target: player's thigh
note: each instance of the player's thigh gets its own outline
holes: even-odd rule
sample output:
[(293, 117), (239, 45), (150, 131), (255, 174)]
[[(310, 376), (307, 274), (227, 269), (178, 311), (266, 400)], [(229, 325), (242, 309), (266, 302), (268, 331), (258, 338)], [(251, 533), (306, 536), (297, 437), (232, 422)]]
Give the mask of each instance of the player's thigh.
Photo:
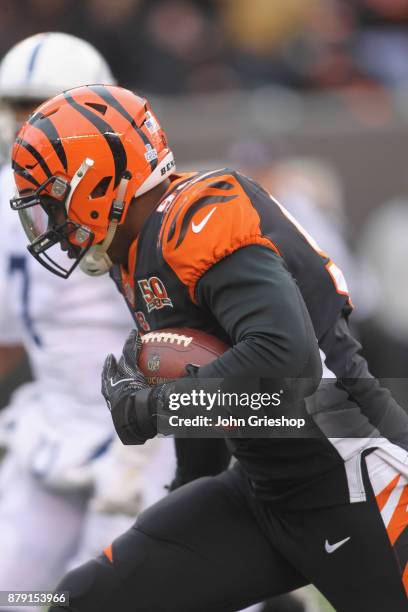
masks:
[[(370, 477), (363, 458), (363, 477), (367, 495), (367, 502), (350, 504), (309, 513), (305, 521), (305, 529), (308, 534), (307, 548), (309, 552), (308, 569), (311, 581), (319, 588), (338, 612), (383, 612), (387, 610), (402, 612), (408, 609), (408, 578), (407, 573), (408, 551), (408, 515), (406, 511), (408, 500), (408, 483), (396, 470), (380, 460), (373, 454), (366, 458), (369, 469)], [(377, 499), (373, 490), (377, 480), (379, 485), (376, 489)]]
[(109, 606), (120, 605), (122, 610), (159, 611), (220, 611), (237, 610), (269, 596), (291, 590), (305, 583), (305, 579), (272, 547), (258, 527), (242, 490), (236, 472), (230, 471), (214, 478), (203, 478), (182, 487), (141, 514), (134, 527), (114, 541), (107, 553), (111, 561), (100, 559), (80, 568), (67, 577), (59, 587), (71, 591), (73, 608), (83, 612), (112, 610)]
[[(171, 591), (174, 580), (184, 577), (187, 592), (191, 590), (200, 600), (207, 599), (208, 605), (217, 603), (221, 592), (226, 602), (249, 603), (269, 594), (283, 592), (304, 582), (294, 569), (286, 562), (267, 540), (255, 521), (242, 488), (241, 476), (234, 469), (214, 478), (204, 478), (184, 486), (141, 515), (131, 533), (138, 531), (160, 547), (155, 564), (159, 582)], [(137, 563), (141, 563), (133, 546), (129, 552), (128, 542), (123, 542), (124, 559), (130, 552)], [(112, 546), (113, 564), (117, 555), (118, 563), (122, 555), (120, 542)], [(128, 580), (126, 569), (122, 579)]]

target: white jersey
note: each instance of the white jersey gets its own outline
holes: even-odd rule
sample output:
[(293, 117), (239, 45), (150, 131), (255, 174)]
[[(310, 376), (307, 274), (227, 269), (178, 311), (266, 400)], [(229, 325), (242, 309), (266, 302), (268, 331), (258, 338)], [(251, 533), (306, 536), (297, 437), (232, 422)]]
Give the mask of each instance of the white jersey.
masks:
[[(15, 393), (11, 405), (24, 411), (24, 422), (31, 423), (23, 428), (30, 438), (66, 441), (64, 454), (76, 455), (82, 461), (90, 449), (96, 449), (113, 431), (110, 416), (100, 392), (100, 377), (104, 359), (109, 352), (120, 354), (127, 334), (134, 325), (124, 302), (113, 283), (108, 277), (90, 278), (77, 268), (68, 280), (62, 279), (43, 268), (27, 251), (27, 239), (20, 224), (18, 213), (10, 209), (9, 200), (15, 192), (12, 172), (8, 166), (3, 166), (0, 175), (0, 344), (22, 343), (26, 348), (36, 381), (26, 385)], [(24, 436), (15, 442), (21, 447), (25, 447), (26, 461), (32, 462), (32, 444), (26, 444)], [(48, 463), (48, 452), (43, 451), (40, 463)]]

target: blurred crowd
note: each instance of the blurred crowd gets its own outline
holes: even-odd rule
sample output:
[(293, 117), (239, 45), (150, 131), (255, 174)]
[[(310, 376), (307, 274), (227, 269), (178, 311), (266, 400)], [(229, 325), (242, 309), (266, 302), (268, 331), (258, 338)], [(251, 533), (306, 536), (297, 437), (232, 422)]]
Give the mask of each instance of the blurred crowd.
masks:
[(19, 40), (39, 31), (55, 30), (68, 32), (89, 40), (104, 54), (122, 85), (135, 86), (144, 93), (170, 94), (250, 88), (278, 83), (300, 90), (322, 90), (355, 87), (369, 88), (406, 86), (408, 82), (408, 62), (404, 61), (408, 53), (408, 0), (236, 0), (97, 0), (0, 0), (0, 56)]

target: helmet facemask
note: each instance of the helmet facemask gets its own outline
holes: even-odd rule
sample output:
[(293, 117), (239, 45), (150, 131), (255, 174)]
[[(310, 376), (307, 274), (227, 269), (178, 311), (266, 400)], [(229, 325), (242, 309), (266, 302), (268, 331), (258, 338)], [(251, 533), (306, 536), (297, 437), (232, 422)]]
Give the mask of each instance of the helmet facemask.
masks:
[(48, 270), (65, 279), (69, 277), (93, 244), (95, 235), (90, 229), (68, 218), (69, 203), (77, 186), (93, 164), (93, 160), (86, 158), (70, 182), (60, 176), (51, 176), (35, 190), (27, 190), (11, 199), (10, 204), (12, 209), (18, 212), (22, 226), (30, 243), (27, 248), (32, 255)]
[[(108, 272), (112, 264), (107, 252), (115, 236), (118, 225), (122, 219), (128, 185), (132, 177), (129, 171), (124, 172), (119, 183), (116, 197), (112, 202), (109, 218), (109, 223), (105, 238), (98, 244), (94, 244), (95, 235), (88, 227), (75, 222), (68, 218), (69, 205), (76, 189), (88, 170), (94, 165), (93, 159), (86, 158), (70, 182), (60, 176), (52, 176), (35, 190), (24, 193), (11, 199), (10, 204), (12, 209), (18, 211), (23, 228), (30, 242), (27, 249), (46, 269), (66, 280), (79, 264), (82, 271), (91, 276), (98, 276)], [(64, 265), (61, 260), (74, 259), (74, 263)], [(56, 253), (53, 247), (61, 247)], [(60, 253), (61, 249), (67, 256)]]

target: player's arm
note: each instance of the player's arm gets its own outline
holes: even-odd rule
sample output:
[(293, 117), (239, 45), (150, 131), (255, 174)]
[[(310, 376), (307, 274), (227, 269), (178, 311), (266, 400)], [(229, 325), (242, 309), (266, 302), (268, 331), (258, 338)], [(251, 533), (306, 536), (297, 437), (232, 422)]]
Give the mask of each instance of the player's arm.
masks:
[(233, 347), (209, 365), (201, 368), (189, 378), (185, 378), (149, 389), (136, 365), (137, 353), (131, 346), (136, 342), (134, 333), (127, 343), (116, 371), (113, 357), (109, 358), (103, 374), (103, 392), (110, 408), (117, 433), (125, 444), (140, 443), (156, 434), (157, 412), (165, 415), (170, 395), (174, 393), (189, 393), (199, 381), (201, 388), (213, 390), (214, 384), (219, 385), (221, 378), (224, 391), (231, 391), (239, 380), (247, 387), (246, 381), (250, 381), (251, 389), (257, 391), (256, 386), (262, 378), (273, 378), (276, 385), (285, 384), (288, 379), (300, 381), (304, 386), (301, 391), (304, 396), (312, 393), (320, 379), (321, 369), (319, 353), (311, 322), (297, 286), (281, 260), (272, 250), (260, 245), (252, 245), (238, 250), (205, 272), (197, 287), (197, 300), (201, 307), (209, 310), (232, 340)]
[[(197, 302), (204, 308), (209, 309), (228, 333), (235, 345), (225, 358), (200, 368), (196, 374), (200, 377), (208, 377), (219, 376), (220, 368), (222, 372), (236, 372), (239, 368), (248, 374), (255, 365), (257, 375), (269, 363), (270, 355), (275, 359), (279, 357), (278, 352), (287, 357), (294, 351), (289, 343), (297, 341), (298, 335), (295, 329), (291, 329), (289, 338), (276, 337), (271, 328), (271, 322), (276, 309), (270, 298), (275, 292), (272, 287), (264, 288), (266, 279), (269, 284), (269, 273), (275, 264), (276, 256), (273, 252), (263, 247), (256, 246), (238, 251), (212, 268), (198, 283), (196, 293)], [(177, 473), (171, 488), (175, 488), (202, 476), (217, 474), (227, 468), (230, 460), (230, 453), (223, 439), (176, 438)], [(245, 286), (242, 285), (243, 271), (246, 276)], [(276, 321), (276, 325), (282, 326), (280, 321)], [(288, 314), (289, 319), (294, 315)], [(262, 287), (260, 292), (258, 286)]]
[(213, 362), (200, 368), (198, 375), (203, 378), (230, 377), (261, 377), (278, 379), (320, 376), (320, 370), (317, 343), (307, 310), (296, 283), (286, 268), (283, 260), (270, 249), (260, 245), (251, 245), (236, 251), (210, 269), (197, 283), (196, 298), (200, 306), (209, 310), (231, 339), (233, 347)]

